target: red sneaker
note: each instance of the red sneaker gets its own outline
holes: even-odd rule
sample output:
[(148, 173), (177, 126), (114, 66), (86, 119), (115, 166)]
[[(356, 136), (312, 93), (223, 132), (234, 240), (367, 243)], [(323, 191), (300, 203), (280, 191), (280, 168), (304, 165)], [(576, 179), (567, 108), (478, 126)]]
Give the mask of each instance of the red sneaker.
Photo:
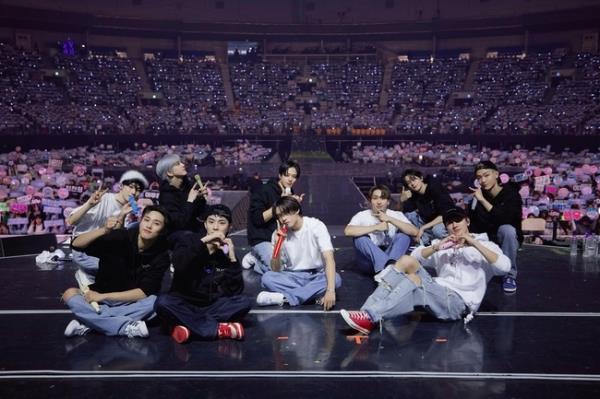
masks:
[(190, 336), (190, 332), (188, 328), (184, 326), (180, 325), (176, 325), (173, 329), (171, 335), (174, 340), (178, 343), (182, 344), (189, 340)]
[(241, 323), (237, 322), (231, 323), (219, 323), (218, 328), (217, 334), (219, 339), (225, 339), (242, 340), (244, 337), (244, 329)]
[(369, 334), (375, 327), (375, 325), (372, 321), (367, 313), (363, 311), (348, 311), (343, 309), (339, 312), (343, 318), (348, 325), (358, 331), (365, 334)]

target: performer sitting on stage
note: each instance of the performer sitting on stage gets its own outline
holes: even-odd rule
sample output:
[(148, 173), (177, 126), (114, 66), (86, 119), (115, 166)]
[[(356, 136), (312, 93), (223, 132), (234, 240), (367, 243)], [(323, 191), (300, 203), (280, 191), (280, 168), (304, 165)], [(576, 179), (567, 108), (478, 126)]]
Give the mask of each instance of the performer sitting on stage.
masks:
[(159, 296), (155, 308), (157, 313), (167, 326), (175, 342), (182, 343), (193, 337), (204, 339), (229, 339), (241, 340), (244, 336), (244, 328), (239, 321), (250, 311), (251, 303), (247, 297), (241, 295), (244, 287), (241, 268), (236, 258), (233, 242), (228, 236), (232, 217), (230, 209), (223, 205), (208, 206), (205, 222), (206, 236), (196, 233), (178, 236), (172, 256), (175, 271), (170, 292)]
[(277, 226), (276, 218), (273, 212), (274, 208), (274, 203), (283, 196), (291, 196), (302, 202), (303, 195), (294, 195), (293, 187), (300, 175), (300, 166), (295, 160), (288, 160), (280, 165), (277, 180), (273, 179), (263, 185), (255, 187), (251, 194), (250, 204), (248, 212), (247, 231), (248, 244), (251, 246), (251, 252), (245, 255), (242, 261), (242, 266), (247, 269), (252, 268), (258, 273), (262, 274), (270, 269), (269, 264), (273, 250), (271, 242), (271, 237)]
[(378, 273), (388, 264), (392, 264), (398, 259), (405, 254), (411, 242), (411, 237), (417, 236), (418, 230), (405, 216), (402, 212), (388, 209), (390, 203), (391, 193), (386, 185), (376, 185), (369, 190), (370, 209), (359, 212), (353, 216), (343, 233), (347, 236), (354, 237), (354, 245), (357, 264), (362, 271), (369, 273)]
[[(124, 335), (130, 337), (147, 337), (149, 333), (144, 320), (154, 313), (154, 303), (161, 286), (164, 273), (170, 265), (167, 244), (164, 234), (167, 230), (168, 216), (165, 210), (158, 206), (148, 206), (144, 208), (141, 223), (135, 228), (127, 229), (121, 228), (121, 222), (115, 218), (108, 218), (104, 227), (81, 234), (72, 241), (72, 247), (89, 255), (99, 258), (99, 267), (95, 282), (86, 289), (70, 288), (65, 291), (62, 298), (77, 318), (67, 325), (64, 334), (68, 337), (87, 334), (92, 329), (107, 335)], [(92, 307), (92, 303), (100, 304), (97, 310)]]
[[(287, 227), (287, 233), (282, 245), (280, 256), (281, 271), (268, 271), (263, 274), (261, 282), (266, 291), (260, 292), (257, 297), (257, 304), (261, 306), (277, 304), (282, 305), (287, 302), (291, 307), (314, 301), (323, 306), (324, 310), (329, 310), (335, 305), (336, 297), (335, 289), (341, 286), (341, 278), (335, 270), (335, 263), (331, 239), (325, 224), (316, 218), (303, 216), (300, 201), (290, 196), (286, 196), (278, 199), (274, 204), (275, 214), (280, 225)], [(274, 247), (280, 233), (276, 230), (272, 237), (272, 243)]]
[[(410, 256), (403, 256), (393, 265), (387, 267), (382, 274), (378, 287), (362, 306), (360, 311), (341, 310), (341, 315), (349, 326), (363, 333), (367, 334), (374, 329), (377, 322), (411, 312), (417, 307), (422, 307), (438, 319), (445, 320), (457, 320), (466, 316), (470, 319), (480, 306), (486, 291), (488, 281), (495, 275), (504, 275), (510, 270), (510, 260), (495, 243), (489, 241), (486, 234), (475, 235), (469, 232), (469, 220), (464, 210), (460, 208), (450, 208), (443, 216), (443, 222), (450, 235), (442, 240), (434, 240), (431, 246), (421, 246), (415, 249)], [(438, 277), (431, 277), (424, 267), (435, 268)]]

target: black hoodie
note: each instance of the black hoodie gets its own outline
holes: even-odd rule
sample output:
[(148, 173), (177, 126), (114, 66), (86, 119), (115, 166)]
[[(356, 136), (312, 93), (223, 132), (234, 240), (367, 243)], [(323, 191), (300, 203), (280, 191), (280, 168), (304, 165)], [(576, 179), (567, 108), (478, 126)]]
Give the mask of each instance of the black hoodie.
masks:
[(186, 230), (197, 232), (203, 231), (203, 226), (199, 219), (205, 209), (206, 199), (200, 194), (193, 203), (187, 201), (188, 195), (193, 183), (186, 177), (183, 181), (181, 188), (177, 188), (164, 179), (160, 185), (159, 204), (165, 208), (170, 218), (170, 224), (169, 226), (171, 231)]
[(276, 217), (265, 223), (262, 213), (266, 210), (272, 207), (277, 200), (281, 197), (282, 191), (277, 179), (272, 179), (263, 185), (258, 187), (252, 192), (250, 202), (248, 213), (247, 232), (248, 242), (251, 247), (262, 242), (270, 242), (272, 234), (277, 227)]
[(241, 268), (238, 262), (233, 262), (220, 250), (216, 250), (213, 254), (209, 253), (207, 245), (201, 241), (203, 234), (188, 234), (178, 238), (172, 254), (172, 260), (175, 271), (170, 293), (180, 297), (198, 306), (208, 306), (221, 297), (229, 297), (241, 294), (244, 287)]

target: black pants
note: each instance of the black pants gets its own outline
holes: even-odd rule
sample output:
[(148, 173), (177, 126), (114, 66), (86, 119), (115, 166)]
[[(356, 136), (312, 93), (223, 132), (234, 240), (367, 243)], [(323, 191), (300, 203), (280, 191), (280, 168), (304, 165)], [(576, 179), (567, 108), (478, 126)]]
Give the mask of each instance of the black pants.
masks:
[(215, 302), (207, 306), (197, 306), (177, 296), (169, 294), (162, 294), (157, 299), (155, 305), (155, 310), (158, 315), (163, 321), (171, 326), (179, 324), (189, 328), (193, 336), (205, 339), (213, 339), (217, 337), (217, 331), (218, 323), (239, 320), (245, 316), (250, 310), (252, 305), (250, 300), (246, 297), (241, 295), (221, 298)]

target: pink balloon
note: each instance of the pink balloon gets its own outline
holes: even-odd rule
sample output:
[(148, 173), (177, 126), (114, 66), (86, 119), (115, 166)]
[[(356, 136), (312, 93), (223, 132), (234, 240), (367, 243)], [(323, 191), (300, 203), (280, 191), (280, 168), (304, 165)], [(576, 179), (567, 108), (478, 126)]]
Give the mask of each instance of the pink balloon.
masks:
[(565, 198), (569, 195), (569, 191), (568, 189), (563, 187), (558, 190), (558, 197), (561, 198)]
[(25, 189), (25, 193), (28, 195), (33, 195), (35, 192), (36, 190), (34, 186), (28, 185)]
[(536, 167), (535, 169), (534, 167), (533, 173), (535, 177), (539, 177), (541, 175), (542, 171), (540, 168)]
[(499, 177), (502, 184), (506, 184), (510, 179), (510, 178), (507, 174), (503, 173), (499, 175)]

